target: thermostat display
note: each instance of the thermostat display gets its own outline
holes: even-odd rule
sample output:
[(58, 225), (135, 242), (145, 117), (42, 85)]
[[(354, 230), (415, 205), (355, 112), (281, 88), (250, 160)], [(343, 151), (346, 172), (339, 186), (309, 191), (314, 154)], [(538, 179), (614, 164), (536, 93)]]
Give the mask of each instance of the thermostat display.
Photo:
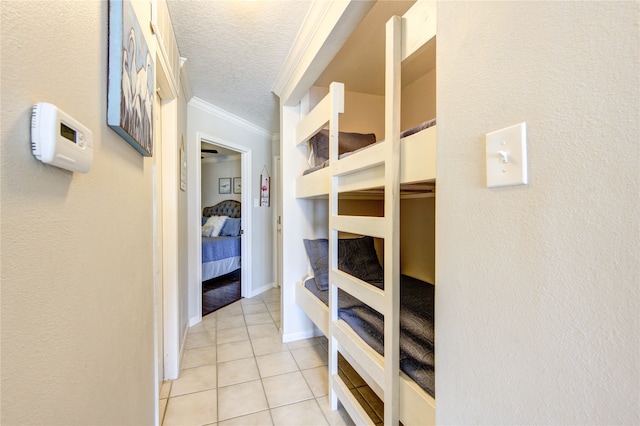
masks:
[(76, 131), (62, 123), (60, 123), (61, 135), (71, 141), (75, 143), (77, 143), (76, 138)]
[(93, 144), (91, 131), (76, 120), (52, 104), (42, 102), (37, 104), (33, 107), (31, 123), (31, 135), (32, 153), (40, 161), (58, 167), (77, 172), (86, 173), (90, 170), (93, 159)]

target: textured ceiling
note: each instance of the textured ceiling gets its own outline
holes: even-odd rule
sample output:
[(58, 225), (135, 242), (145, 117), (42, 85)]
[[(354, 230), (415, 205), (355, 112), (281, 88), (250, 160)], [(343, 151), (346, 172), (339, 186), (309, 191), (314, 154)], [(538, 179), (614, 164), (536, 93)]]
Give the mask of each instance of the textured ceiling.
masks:
[[(193, 95), (274, 134), (279, 132), (279, 102), (272, 89), (301, 26), (311, 5), (311, 0), (259, 0), (255, 1), (183, 0), (167, 0), (181, 56), (188, 60)], [(384, 95), (385, 24), (392, 15), (402, 15), (416, 0), (396, 0), (392, 1), (377, 1), (317, 81), (316, 85), (328, 87), (331, 81), (344, 82), (347, 91)], [(426, 61), (419, 58), (403, 67), (403, 84), (409, 83), (432, 67), (435, 54), (425, 55)]]
[(278, 99), (271, 90), (310, 6), (312, 2), (304, 0), (296, 1), (261, 0), (256, 1), (168, 0), (168, 5), (180, 53), (188, 62), (193, 95), (272, 133), (279, 133)]

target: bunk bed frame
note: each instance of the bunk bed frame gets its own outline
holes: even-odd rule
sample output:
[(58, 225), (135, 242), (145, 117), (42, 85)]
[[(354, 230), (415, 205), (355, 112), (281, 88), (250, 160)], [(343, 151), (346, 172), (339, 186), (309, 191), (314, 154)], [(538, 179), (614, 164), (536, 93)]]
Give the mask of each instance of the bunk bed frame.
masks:
[[(436, 125), (400, 140), (400, 116), (401, 64), (428, 43), (435, 43), (435, 1), (418, 0), (403, 17), (394, 16), (388, 21), (386, 31), (385, 107), (385, 140), (339, 160), (338, 158), (338, 117), (344, 110), (344, 84), (332, 83), (328, 94), (298, 125), (296, 131), (296, 144), (301, 145), (329, 123), (329, 166), (296, 179), (296, 198), (329, 197), (329, 306), (325, 305), (300, 283), (296, 283), (295, 298), (297, 303), (329, 340), (329, 368), (330, 402), (335, 410), (339, 399), (356, 424), (374, 424), (338, 375), (338, 350), (344, 356), (369, 385), (384, 400), (384, 424), (397, 425), (399, 420), (406, 425), (435, 423), (435, 400), (399, 369), (399, 304), (400, 296), (399, 281), (400, 273), (399, 242), (400, 195), (401, 185), (415, 182), (436, 181)], [(338, 231), (384, 238), (384, 291), (370, 285), (338, 269), (337, 253)], [(338, 288), (348, 292), (384, 316), (384, 356), (380, 355), (363, 341), (344, 321), (338, 318)], [(338, 195), (342, 192), (384, 187), (384, 217), (361, 217), (338, 215)]]

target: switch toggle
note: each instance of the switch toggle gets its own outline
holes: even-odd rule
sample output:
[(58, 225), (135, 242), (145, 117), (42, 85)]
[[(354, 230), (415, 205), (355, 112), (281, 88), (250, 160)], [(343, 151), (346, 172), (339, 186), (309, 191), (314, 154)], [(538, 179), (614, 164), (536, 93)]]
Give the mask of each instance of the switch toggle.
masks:
[(486, 168), (487, 188), (528, 184), (526, 147), (526, 124), (525, 122), (516, 125), (486, 134)]

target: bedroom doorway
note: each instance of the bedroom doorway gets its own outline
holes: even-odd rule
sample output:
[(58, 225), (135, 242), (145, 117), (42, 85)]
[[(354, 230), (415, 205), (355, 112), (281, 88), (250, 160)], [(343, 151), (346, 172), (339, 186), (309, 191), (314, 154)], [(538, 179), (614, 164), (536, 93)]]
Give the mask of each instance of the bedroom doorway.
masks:
[[(211, 238), (199, 234), (200, 274), (200, 288), (197, 297), (197, 303), (201, 317), (248, 294), (251, 271), (249, 243), (250, 217), (250, 198), (248, 192), (242, 190), (242, 181), (250, 181), (251, 151), (241, 145), (200, 134), (198, 138), (200, 149), (199, 194), (200, 201), (199, 210), (204, 213), (205, 208), (233, 202), (238, 203), (240, 212), (239, 217), (234, 219), (240, 223), (238, 234), (240, 256), (234, 262), (230, 259), (212, 260), (204, 250), (203, 244), (212, 244)], [(235, 239), (227, 231), (230, 219), (223, 226), (221, 239)]]

